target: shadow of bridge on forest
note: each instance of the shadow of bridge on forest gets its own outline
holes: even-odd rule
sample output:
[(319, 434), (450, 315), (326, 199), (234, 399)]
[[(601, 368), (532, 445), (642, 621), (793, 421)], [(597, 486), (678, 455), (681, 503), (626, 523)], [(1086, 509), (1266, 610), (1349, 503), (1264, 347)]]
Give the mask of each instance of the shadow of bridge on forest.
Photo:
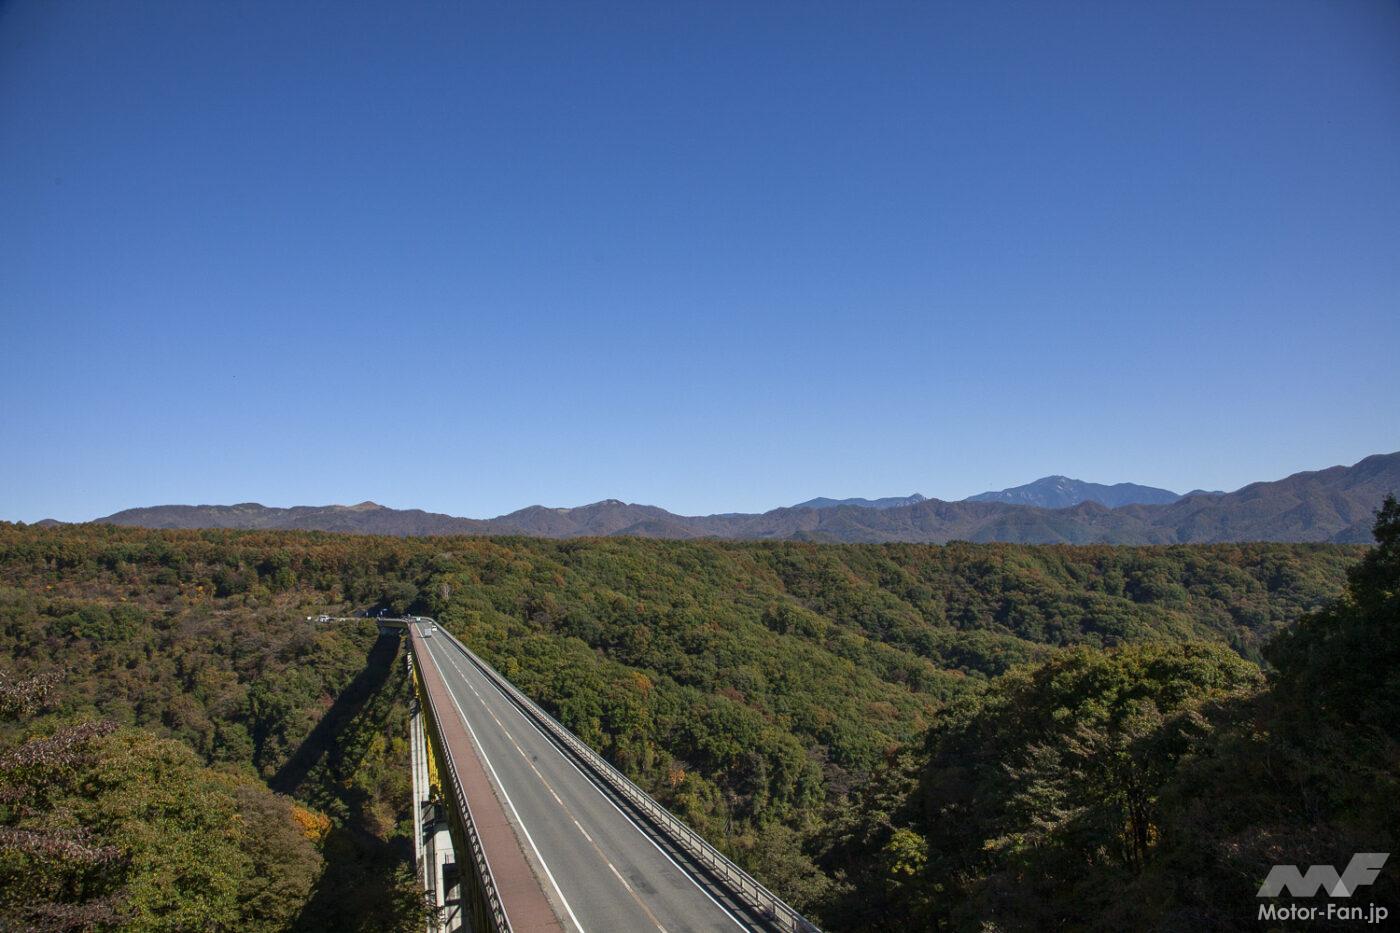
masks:
[(342, 750), (337, 739), (388, 681), (400, 648), (400, 638), (396, 635), (382, 635), (373, 645), (366, 659), (366, 666), (335, 699), (331, 706), (289, 759), (268, 782), (270, 787), (279, 793), (296, 797), (313, 768), (325, 758), (336, 758)]
[(379, 636), (367, 655), (365, 667), (337, 698), (296, 751), (268, 783), (275, 791), (299, 798), (330, 813), (335, 820), (322, 845), (324, 869), (293, 927), (299, 931), (373, 931), (409, 928), (420, 929), (421, 897), (412, 878), (412, 846), (407, 837), (383, 838), (369, 810), (374, 803), (369, 794), (350, 780), (368, 748), (367, 736), (385, 733), (407, 684), (403, 676), (394, 677), (402, 640), (397, 634)]

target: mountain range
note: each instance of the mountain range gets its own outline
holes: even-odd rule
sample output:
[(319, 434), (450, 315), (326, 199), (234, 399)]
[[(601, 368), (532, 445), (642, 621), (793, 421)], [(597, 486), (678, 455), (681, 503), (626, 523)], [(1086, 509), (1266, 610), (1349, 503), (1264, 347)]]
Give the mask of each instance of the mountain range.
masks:
[[(169, 505), (125, 510), (96, 521), (110, 524), (165, 528), (299, 529), (389, 535), (523, 535), (555, 538), (624, 535), (661, 538), (717, 537), (734, 539), (943, 543), (953, 540), (1047, 543), (1169, 544), (1241, 541), (1367, 542), (1374, 513), (1386, 494), (1400, 491), (1400, 452), (1368, 457), (1353, 465), (1299, 473), (1277, 481), (1254, 483), (1230, 493), (1198, 492), (1156, 504), (1135, 503), (1111, 507), (1089, 498), (1064, 508), (1047, 508), (983, 494), (957, 503), (910, 495), (902, 505), (889, 500), (816, 500), (759, 514), (677, 515), (660, 508), (610, 499), (577, 508), (530, 507), (491, 519), (468, 519), (414, 509), (398, 510), (370, 503), (272, 508), (253, 503), (233, 505)], [(1049, 482), (1055, 494), (1072, 498), (1091, 484), (1051, 477), (994, 495), (1034, 495), (1023, 491)]]
[(1028, 484), (1003, 490), (986, 492), (970, 497), (966, 501), (1002, 502), (1052, 509), (1068, 508), (1090, 500), (1110, 508), (1136, 504), (1161, 505), (1173, 503), (1183, 498), (1180, 494), (1164, 489), (1130, 483), (1108, 485), (1086, 482), (1059, 475), (1045, 477)]

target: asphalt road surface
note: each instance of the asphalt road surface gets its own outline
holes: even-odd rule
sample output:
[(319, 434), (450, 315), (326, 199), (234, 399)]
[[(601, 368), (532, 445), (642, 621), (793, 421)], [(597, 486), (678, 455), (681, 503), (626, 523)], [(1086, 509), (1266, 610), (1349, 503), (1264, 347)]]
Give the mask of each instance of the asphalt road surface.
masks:
[(616, 931), (732, 931), (751, 928), (687, 873), (531, 722), (442, 632), (421, 640), (452, 695), (456, 710), (464, 719), (527, 854), (543, 871), (546, 890), (557, 900), (566, 928), (601, 933)]

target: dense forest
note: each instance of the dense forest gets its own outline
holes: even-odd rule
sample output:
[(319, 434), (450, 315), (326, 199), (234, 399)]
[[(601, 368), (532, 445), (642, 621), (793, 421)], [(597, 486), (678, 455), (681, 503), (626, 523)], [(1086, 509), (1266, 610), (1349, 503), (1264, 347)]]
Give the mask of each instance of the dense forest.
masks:
[[(1363, 701), (1378, 689), (1396, 710), (1395, 660), (1376, 650), (1377, 614), (1394, 613), (1396, 540), (1379, 547), (1259, 544), (1153, 547), (838, 545), (625, 539), (381, 538), (310, 532), (152, 531), (96, 525), (43, 528), (0, 523), (0, 929), (420, 929), (422, 910), (410, 872), (404, 669), (396, 638), (380, 638), (373, 623), (308, 623), (308, 613), (385, 609), (432, 614), (685, 819), (828, 928), (1022, 929), (1061, 926), (1119, 928), (1129, 908), (1164, 930), (1253, 919), (1232, 897), (1270, 860), (1327, 862), (1395, 820), (1395, 722)], [(1239, 914), (1184, 915), (1181, 905)]]
[[(1400, 508), (1391, 497), (1377, 518), (1375, 547), (1350, 572), (1346, 595), (1276, 636), (1267, 646), (1268, 674), (1218, 644), (1145, 642), (1101, 651), (1078, 648), (1012, 671), (943, 709), (920, 747), (863, 788), (856, 806), (826, 830), (826, 869), (840, 872), (862, 895), (829, 900), (826, 917), (834, 926), (852, 929), (1258, 930), (1255, 892), (1273, 864), (1344, 865), (1355, 852), (1394, 852), (1400, 835)], [(1388, 905), (1393, 918), (1400, 891), (1395, 872), (1386, 870), (1358, 901)]]

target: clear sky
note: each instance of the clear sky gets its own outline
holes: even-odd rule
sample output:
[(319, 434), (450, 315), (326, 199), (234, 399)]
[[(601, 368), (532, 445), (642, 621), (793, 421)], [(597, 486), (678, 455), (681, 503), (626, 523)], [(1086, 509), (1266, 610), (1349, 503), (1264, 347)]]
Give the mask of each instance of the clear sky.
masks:
[(380, 503), (476, 516), (614, 497), (691, 513), (762, 510), (813, 496), (923, 494), (952, 499), (1057, 472), (1093, 481), (1223, 489), (1400, 449), (1400, 10), (1397, 2), (939, 3), (296, 3), (19, 0), (0, 6), (0, 519), (81, 519), (154, 503)]

